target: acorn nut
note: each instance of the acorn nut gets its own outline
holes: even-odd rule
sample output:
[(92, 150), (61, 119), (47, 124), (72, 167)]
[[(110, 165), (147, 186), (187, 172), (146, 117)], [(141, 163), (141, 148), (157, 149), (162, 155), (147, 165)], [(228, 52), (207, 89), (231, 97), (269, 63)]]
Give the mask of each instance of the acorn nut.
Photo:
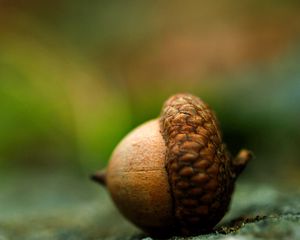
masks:
[(241, 150), (237, 156), (233, 159), (222, 140), (221, 133), (216, 117), (210, 107), (200, 99), (190, 94), (178, 94), (169, 98), (163, 106), (160, 117), (150, 121), (138, 127), (126, 136), (115, 149), (106, 170), (93, 175), (93, 179), (107, 187), (115, 204), (123, 215), (141, 229), (152, 236), (193, 235), (209, 232), (224, 216), (228, 208), (236, 179), (253, 155), (247, 150)]

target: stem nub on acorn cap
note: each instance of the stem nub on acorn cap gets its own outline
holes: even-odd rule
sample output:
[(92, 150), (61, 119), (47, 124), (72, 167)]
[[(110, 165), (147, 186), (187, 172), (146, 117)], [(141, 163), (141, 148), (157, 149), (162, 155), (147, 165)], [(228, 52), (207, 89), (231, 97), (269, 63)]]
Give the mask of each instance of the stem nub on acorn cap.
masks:
[(236, 178), (243, 169), (248, 161), (251, 157), (249, 151), (245, 150), (233, 161), (226, 147), (222, 142), (222, 138), (216, 117), (208, 105), (198, 98), (189, 94), (178, 94), (166, 100), (161, 113), (160, 122), (161, 132), (165, 141), (167, 148), (165, 165), (167, 172), (173, 200), (173, 210), (180, 232), (187, 235), (201, 233), (211, 230), (221, 219), (227, 211)]

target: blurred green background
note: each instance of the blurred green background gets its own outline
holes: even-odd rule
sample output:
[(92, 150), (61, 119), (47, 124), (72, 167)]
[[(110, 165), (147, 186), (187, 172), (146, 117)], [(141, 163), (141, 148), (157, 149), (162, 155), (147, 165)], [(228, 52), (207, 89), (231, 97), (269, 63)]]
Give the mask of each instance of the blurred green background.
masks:
[[(11, 212), (7, 207), (9, 202), (14, 210), (16, 205), (22, 210), (27, 206), (13, 201), (21, 195), (29, 195), (34, 185), (36, 195), (45, 190), (49, 181), (53, 184), (54, 179), (62, 186), (67, 182), (60, 176), (69, 176), (84, 189), (93, 184), (87, 181), (89, 173), (105, 166), (114, 147), (126, 133), (144, 121), (158, 116), (163, 102), (171, 95), (180, 92), (190, 92), (200, 97), (214, 109), (222, 126), (224, 139), (234, 155), (242, 146), (251, 149), (256, 156), (243, 175), (242, 180), (270, 184), (286, 188), (298, 188), (300, 180), (300, 128), (300, 2), (291, 0), (283, 1), (234, 0), (226, 1), (86, 1), (56, 0), (48, 1), (26, 0), (0, 0), (0, 185), (3, 190), (0, 194), (0, 208), (10, 216)], [(69, 198), (85, 198), (86, 192), (79, 190)], [(29, 198), (28, 203), (43, 205), (47, 200), (39, 198), (33, 201)], [(47, 182), (39, 181), (47, 175)], [(56, 195), (54, 186), (50, 195)], [(99, 190), (92, 187), (90, 193)], [(68, 193), (62, 190), (61, 196)]]

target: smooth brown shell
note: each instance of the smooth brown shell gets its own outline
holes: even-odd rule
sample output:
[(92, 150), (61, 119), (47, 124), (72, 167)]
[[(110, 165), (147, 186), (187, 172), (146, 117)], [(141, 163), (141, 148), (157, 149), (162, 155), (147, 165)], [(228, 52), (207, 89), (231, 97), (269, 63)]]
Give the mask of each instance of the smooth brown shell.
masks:
[(168, 229), (174, 225), (174, 219), (172, 211), (172, 201), (167, 173), (165, 167), (165, 157), (166, 149), (164, 141), (160, 132), (158, 118), (144, 124), (134, 130), (121, 141), (113, 153), (107, 169), (106, 177), (107, 181), (107, 186), (112, 198), (122, 214), (143, 230), (150, 233), (172, 231)]

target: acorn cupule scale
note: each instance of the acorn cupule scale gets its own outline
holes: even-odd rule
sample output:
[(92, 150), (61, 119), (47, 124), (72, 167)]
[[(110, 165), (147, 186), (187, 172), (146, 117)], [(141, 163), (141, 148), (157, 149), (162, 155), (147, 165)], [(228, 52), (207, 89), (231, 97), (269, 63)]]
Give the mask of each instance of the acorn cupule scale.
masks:
[(222, 140), (220, 128), (214, 113), (201, 99), (190, 94), (178, 94), (169, 98), (163, 106), (160, 117), (144, 124), (135, 129), (120, 142), (114, 151), (105, 172), (95, 174), (93, 179), (105, 185), (117, 207), (124, 216), (144, 231), (154, 236), (177, 235), (195, 235), (211, 231), (227, 212), (236, 179), (253, 155), (247, 150), (241, 150), (237, 157), (233, 159)]

